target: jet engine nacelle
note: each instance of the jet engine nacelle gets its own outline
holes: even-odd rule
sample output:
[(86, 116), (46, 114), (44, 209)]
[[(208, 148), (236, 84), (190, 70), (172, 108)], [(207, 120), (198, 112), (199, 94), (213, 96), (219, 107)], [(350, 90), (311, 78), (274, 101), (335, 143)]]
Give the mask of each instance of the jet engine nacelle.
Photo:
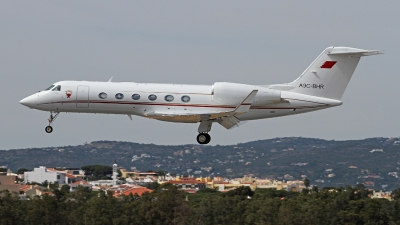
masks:
[(253, 105), (260, 105), (269, 104), (273, 102), (280, 101), (281, 99), (281, 94), (279, 90), (276, 90), (258, 86), (242, 84), (223, 82), (217, 82), (213, 84), (212, 96), (212, 100), (217, 103), (221, 104), (232, 105), (237, 105), (241, 103), (253, 90), (259, 90), (253, 103)]

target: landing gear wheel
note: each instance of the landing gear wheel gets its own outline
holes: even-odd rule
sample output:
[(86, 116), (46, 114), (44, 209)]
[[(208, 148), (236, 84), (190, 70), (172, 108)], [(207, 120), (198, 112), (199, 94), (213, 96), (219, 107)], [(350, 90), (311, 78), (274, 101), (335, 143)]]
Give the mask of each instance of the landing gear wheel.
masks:
[(54, 129), (50, 126), (47, 126), (45, 129), (45, 130), (47, 133), (51, 133), (53, 130)]
[(209, 134), (207, 133), (199, 133), (197, 137), (197, 142), (200, 144), (208, 144), (210, 142), (211, 138)]
[(50, 116), (48, 120), (49, 124), (50, 125), (46, 127), (45, 130), (47, 133), (51, 133), (53, 131), (52, 124), (55, 119), (56, 119), (59, 114), (59, 112), (52, 112), (51, 110), (50, 115)]

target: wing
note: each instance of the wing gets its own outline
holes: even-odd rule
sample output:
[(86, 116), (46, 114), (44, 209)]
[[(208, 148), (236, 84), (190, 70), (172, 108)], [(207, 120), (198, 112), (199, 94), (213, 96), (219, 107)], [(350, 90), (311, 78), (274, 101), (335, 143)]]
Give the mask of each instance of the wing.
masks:
[[(166, 121), (175, 122), (183, 122), (192, 123), (201, 122), (204, 118), (208, 118), (208, 120), (222, 120), (222, 118), (226, 118), (233, 117), (236, 115), (243, 114), (249, 111), (251, 105), (254, 100), (258, 90), (253, 90), (235, 109), (228, 111), (219, 111), (215, 110), (215, 111), (204, 112), (198, 113), (200, 112), (187, 112), (177, 113), (169, 112), (155, 111), (146, 113), (145, 116), (149, 118)], [(235, 125), (240, 121), (235, 117), (237, 121)], [(222, 125), (228, 129), (232, 127), (233, 125), (228, 128)], [(219, 121), (218, 121), (221, 125), (223, 124)], [(235, 121), (234, 119), (230, 121)]]

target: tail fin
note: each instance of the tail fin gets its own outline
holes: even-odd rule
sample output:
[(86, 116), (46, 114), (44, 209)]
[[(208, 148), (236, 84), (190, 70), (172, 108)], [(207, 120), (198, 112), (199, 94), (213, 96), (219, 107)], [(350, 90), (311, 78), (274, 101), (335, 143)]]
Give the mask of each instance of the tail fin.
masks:
[(304, 72), (294, 81), (289, 84), (290, 86), (295, 87), (289, 91), (303, 94), (340, 100), (350, 80), (361, 57), (370, 55), (381, 54), (379, 51), (372, 51), (346, 47), (329, 47), (324, 50)]

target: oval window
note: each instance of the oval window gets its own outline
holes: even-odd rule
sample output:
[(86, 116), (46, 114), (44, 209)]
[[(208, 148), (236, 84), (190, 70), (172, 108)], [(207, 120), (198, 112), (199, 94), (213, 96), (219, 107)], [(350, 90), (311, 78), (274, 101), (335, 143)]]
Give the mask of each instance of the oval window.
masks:
[(152, 94), (148, 96), (148, 99), (152, 101), (156, 100), (157, 98), (157, 96), (153, 94)]
[(105, 99), (107, 98), (107, 94), (103, 92), (101, 92), (98, 96), (100, 97), (98, 98)]
[(164, 101), (170, 102), (174, 100), (174, 97), (171, 95), (166, 95), (164, 99), (166, 100)]
[(117, 93), (115, 96), (116, 99), (123, 99), (124, 95), (121, 93)]
[(133, 94), (132, 97), (133, 100), (139, 100), (140, 99), (140, 95), (138, 94)]
[(181, 100), (184, 102), (189, 102), (190, 101), (190, 97), (186, 95), (185, 95), (181, 97)]

